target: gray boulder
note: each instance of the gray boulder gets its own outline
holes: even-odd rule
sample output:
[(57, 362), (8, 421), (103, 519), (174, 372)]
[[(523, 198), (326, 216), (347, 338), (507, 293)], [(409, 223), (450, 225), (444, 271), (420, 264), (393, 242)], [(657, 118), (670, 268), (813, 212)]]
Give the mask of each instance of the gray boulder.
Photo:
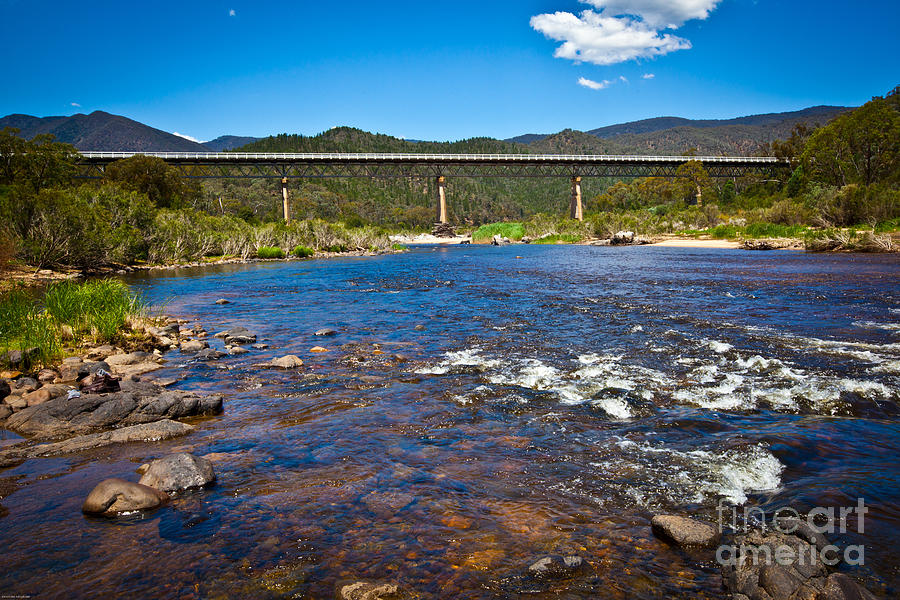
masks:
[(111, 478), (101, 482), (89, 494), (82, 507), (82, 511), (87, 514), (95, 514), (109, 516), (115, 516), (124, 512), (155, 509), (168, 501), (168, 496), (163, 492), (147, 486), (116, 478)]
[(180, 391), (160, 391), (153, 395), (131, 392), (120, 392), (108, 394), (86, 395), (71, 399), (61, 397), (21, 410), (10, 417), (5, 424), (6, 428), (25, 436), (37, 439), (48, 439), (74, 436), (124, 426), (153, 422), (165, 419), (176, 419), (200, 415), (219, 414), (222, 409), (222, 396), (202, 396)]
[(691, 546), (710, 547), (716, 545), (720, 537), (720, 533), (715, 526), (692, 519), (673, 515), (657, 515), (652, 518), (651, 523), (653, 533), (658, 537), (675, 543), (681, 546)]
[(186, 453), (179, 453), (166, 456), (151, 462), (138, 483), (163, 491), (172, 492), (197, 487), (202, 487), (213, 483), (216, 478), (212, 464), (209, 460)]

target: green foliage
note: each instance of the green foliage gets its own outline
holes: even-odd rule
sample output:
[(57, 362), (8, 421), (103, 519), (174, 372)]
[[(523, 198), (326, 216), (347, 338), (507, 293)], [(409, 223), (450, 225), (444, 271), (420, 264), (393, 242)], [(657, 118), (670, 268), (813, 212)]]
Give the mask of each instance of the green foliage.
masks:
[(186, 178), (181, 177), (177, 170), (160, 158), (141, 155), (137, 155), (111, 163), (105, 170), (105, 180), (118, 183), (126, 188), (146, 195), (153, 204), (161, 208), (175, 208), (187, 206), (200, 197), (201, 191), (199, 184)]
[(292, 250), (291, 254), (296, 257), (301, 258), (307, 258), (312, 256), (315, 254), (315, 250), (306, 246), (298, 245)]
[(75, 170), (73, 162), (78, 153), (71, 145), (53, 142), (53, 135), (37, 135), (30, 142), (17, 137), (19, 130), (14, 128), (4, 128), (0, 133), (0, 185), (19, 185), (34, 193), (46, 188), (64, 186), (71, 183)]
[(283, 259), (285, 255), (284, 251), (280, 248), (267, 246), (263, 246), (257, 249), (257, 257), (261, 259)]
[(408, 247), (403, 244), (395, 243), (391, 245), (391, 249), (397, 251), (403, 251), (408, 250)]
[(830, 124), (816, 131), (810, 138), (802, 154), (802, 163), (811, 180), (827, 185), (842, 187), (850, 184), (869, 185), (880, 183), (900, 183), (900, 113), (890, 99), (877, 97), (861, 107), (836, 119)]
[(472, 241), (477, 243), (490, 240), (496, 235), (515, 241), (521, 240), (525, 235), (525, 230), (523, 224), (519, 222), (513, 222), (511, 223), (494, 223), (480, 226), (476, 231), (472, 233)]

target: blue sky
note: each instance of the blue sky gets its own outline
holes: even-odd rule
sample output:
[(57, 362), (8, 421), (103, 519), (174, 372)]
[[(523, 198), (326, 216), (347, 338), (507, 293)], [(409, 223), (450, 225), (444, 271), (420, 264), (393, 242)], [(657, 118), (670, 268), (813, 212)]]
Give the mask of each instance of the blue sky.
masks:
[(195, 1), (167, 2), (0, 0), (0, 20), (4, 25), (4, 85), (0, 93), (0, 114), (62, 115), (103, 110), (202, 140), (228, 134), (261, 136), (283, 132), (314, 134), (341, 124), (412, 139), (458, 139), (480, 135), (504, 138), (531, 132), (548, 133), (567, 128), (586, 130), (616, 123), (659, 116), (722, 118), (799, 109), (818, 104), (858, 105), (900, 83), (897, 54), (900, 37), (900, 1), (866, 0), (857, 3), (799, 0), (533, 0), (355, 2)]

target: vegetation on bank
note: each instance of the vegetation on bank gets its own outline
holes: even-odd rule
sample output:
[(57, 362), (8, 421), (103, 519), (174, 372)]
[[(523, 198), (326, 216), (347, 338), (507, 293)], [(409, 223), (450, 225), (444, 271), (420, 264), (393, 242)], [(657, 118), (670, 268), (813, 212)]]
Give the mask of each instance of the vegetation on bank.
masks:
[(64, 282), (51, 285), (44, 294), (38, 296), (21, 289), (15, 289), (0, 297), (0, 351), (7, 366), (15, 366), (31, 369), (50, 364), (64, 356), (67, 345), (74, 348), (87, 344), (112, 344), (127, 345), (135, 339), (135, 323), (149, 315), (149, 305), (140, 294), (135, 293), (123, 282), (115, 280), (96, 280), (83, 283)]

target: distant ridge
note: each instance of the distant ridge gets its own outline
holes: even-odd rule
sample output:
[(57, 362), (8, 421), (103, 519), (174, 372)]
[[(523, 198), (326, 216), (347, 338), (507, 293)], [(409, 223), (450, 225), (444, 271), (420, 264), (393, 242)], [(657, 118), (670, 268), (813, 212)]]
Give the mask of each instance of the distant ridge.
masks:
[(257, 141), (261, 139), (257, 137), (242, 136), (224, 135), (207, 142), (202, 142), (202, 145), (208, 149), (215, 152), (221, 152), (235, 149)]
[(39, 134), (53, 134), (57, 141), (72, 144), (77, 150), (90, 151), (108, 150), (113, 151), (156, 152), (174, 151), (189, 152), (205, 152), (209, 149), (201, 144), (143, 124), (128, 118), (100, 111), (96, 111), (87, 115), (81, 114), (40, 118), (27, 115), (15, 114), (0, 118), (0, 129), (7, 127), (14, 127), (20, 130), (20, 136), (29, 140)]

